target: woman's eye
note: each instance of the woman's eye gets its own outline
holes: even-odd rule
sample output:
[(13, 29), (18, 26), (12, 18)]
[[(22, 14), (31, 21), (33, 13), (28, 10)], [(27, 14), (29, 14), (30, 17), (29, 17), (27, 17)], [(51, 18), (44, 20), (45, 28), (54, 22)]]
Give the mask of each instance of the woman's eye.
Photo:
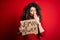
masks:
[(32, 12), (34, 10), (29, 11)]

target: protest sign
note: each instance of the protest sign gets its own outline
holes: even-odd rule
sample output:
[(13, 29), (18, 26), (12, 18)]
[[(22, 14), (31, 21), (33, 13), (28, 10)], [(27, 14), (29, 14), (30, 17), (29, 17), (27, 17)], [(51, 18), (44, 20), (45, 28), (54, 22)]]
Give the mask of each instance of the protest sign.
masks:
[(30, 19), (32, 20), (28, 20), (20, 21), (21, 25), (20, 25), (22, 29), (22, 31), (21, 29), (22, 35), (34, 34), (38, 34), (38, 26), (37, 28), (38, 24), (35, 19)]

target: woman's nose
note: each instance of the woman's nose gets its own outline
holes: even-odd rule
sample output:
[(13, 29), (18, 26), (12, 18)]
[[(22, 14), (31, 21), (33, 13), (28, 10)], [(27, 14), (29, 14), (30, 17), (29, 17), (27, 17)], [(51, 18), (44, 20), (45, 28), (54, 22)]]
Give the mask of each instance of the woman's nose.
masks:
[(33, 14), (35, 14), (35, 11), (33, 11)]

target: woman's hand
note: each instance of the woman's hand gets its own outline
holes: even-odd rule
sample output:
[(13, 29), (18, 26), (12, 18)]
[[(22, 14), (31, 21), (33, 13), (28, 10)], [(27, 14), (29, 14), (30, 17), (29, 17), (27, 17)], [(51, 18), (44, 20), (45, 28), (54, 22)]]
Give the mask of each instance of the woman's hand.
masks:
[(20, 26), (19, 29), (19, 30), (22, 34), (22, 30), (26, 29), (25, 28), (24, 26), (24, 28)]
[(22, 28), (20, 27), (19, 26), (19, 31), (22, 32)]
[(34, 17), (37, 22), (39, 25), (40, 34), (41, 33), (45, 32), (44, 31), (44, 29), (43, 29), (39, 20), (39, 17), (35, 14), (34, 13)]
[(38, 24), (39, 22), (39, 17), (35, 14), (34, 13), (34, 18), (37, 22)]
[(17, 34), (18, 35), (19, 35), (23, 32), (21, 32), (21, 28), (19, 27)]

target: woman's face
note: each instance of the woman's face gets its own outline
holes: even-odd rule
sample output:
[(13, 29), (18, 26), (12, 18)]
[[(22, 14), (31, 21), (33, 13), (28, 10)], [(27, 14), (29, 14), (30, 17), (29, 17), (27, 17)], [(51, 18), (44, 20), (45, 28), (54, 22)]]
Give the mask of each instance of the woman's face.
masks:
[(35, 13), (36, 15), (36, 8), (35, 7), (31, 7), (30, 10), (31, 17), (32, 15), (33, 17)]

